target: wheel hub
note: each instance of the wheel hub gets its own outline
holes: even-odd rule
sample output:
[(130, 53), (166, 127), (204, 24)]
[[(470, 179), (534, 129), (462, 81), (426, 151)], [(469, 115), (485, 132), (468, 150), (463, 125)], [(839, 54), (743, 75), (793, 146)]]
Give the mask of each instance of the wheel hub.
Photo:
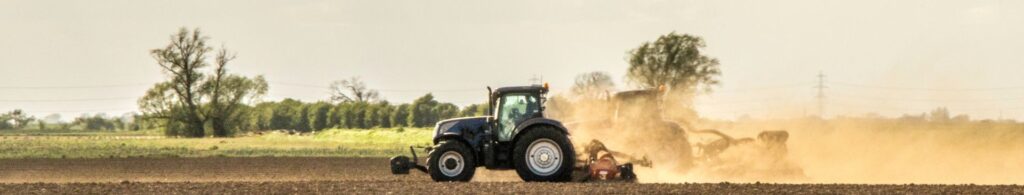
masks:
[(464, 160), (462, 155), (455, 151), (448, 151), (443, 153), (439, 159), (439, 165), (438, 167), (443, 175), (450, 177), (455, 177), (462, 173), (465, 165)]
[(554, 174), (561, 166), (562, 154), (561, 148), (553, 140), (544, 138), (545, 139), (539, 139), (530, 144), (530, 145), (527, 149), (527, 165), (530, 171), (538, 175), (545, 176)]
[(453, 159), (447, 159), (445, 163), (445, 168), (450, 169), (454, 169), (456, 168), (458, 163), (457, 160)]

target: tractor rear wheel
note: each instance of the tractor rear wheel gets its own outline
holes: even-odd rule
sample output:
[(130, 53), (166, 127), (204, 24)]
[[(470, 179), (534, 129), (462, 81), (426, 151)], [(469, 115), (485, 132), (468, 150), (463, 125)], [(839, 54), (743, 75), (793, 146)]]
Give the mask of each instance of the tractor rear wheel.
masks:
[(572, 174), (576, 156), (572, 145), (567, 136), (553, 127), (542, 126), (527, 130), (516, 142), (513, 152), (513, 158), (516, 170), (518, 174), (524, 181), (531, 182), (559, 182), (570, 181)]
[(428, 161), (428, 170), (429, 174), (434, 181), (452, 181), (465, 182), (471, 180), (475, 172), (476, 167), (474, 157), (469, 147), (461, 142), (453, 140), (447, 140), (439, 143), (437, 147), (431, 151)]

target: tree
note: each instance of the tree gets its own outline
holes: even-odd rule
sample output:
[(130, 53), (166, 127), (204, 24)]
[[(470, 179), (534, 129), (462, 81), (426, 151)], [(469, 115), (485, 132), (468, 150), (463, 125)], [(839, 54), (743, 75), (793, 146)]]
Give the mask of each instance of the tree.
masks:
[(227, 73), (227, 64), (236, 57), (222, 47), (214, 60), (215, 66), (212, 74), (208, 75), (201, 71), (210, 64), (207, 60), (207, 54), (215, 49), (206, 45), (207, 37), (202, 35), (199, 29), (189, 30), (182, 27), (178, 33), (171, 36), (170, 43), (162, 48), (154, 49), (150, 52), (169, 79), (154, 85), (139, 101), (140, 108), (146, 117), (163, 120), (166, 134), (174, 136), (201, 137), (206, 135), (206, 127), (208, 122), (214, 136), (227, 136), (244, 121), (241, 109), (245, 102), (256, 102), (268, 89), (266, 82), (260, 75), (252, 79), (246, 77)]
[(704, 90), (710, 91), (710, 86), (718, 83), (717, 77), (721, 74), (718, 60), (703, 54), (701, 50), (706, 46), (702, 38), (687, 34), (680, 35), (673, 32), (666, 35), (661, 35), (654, 43), (646, 42), (631, 51), (627, 57), (629, 64), (627, 76), (631, 82), (645, 88), (656, 88), (662, 86), (669, 87), (671, 90), (692, 93), (696, 91), (698, 87), (704, 86)]
[(258, 118), (249, 117), (254, 115), (250, 114), (255, 111), (254, 107), (247, 104), (239, 104), (236, 110), (236, 114), (229, 118), (231, 122), (225, 123), (231, 126), (226, 126), (229, 134), (234, 134), (246, 131), (255, 130), (256, 126), (253, 125), (255, 120)]
[(364, 122), (366, 128), (381, 127), (387, 128), (392, 126), (391, 123), (390, 118), (394, 108), (386, 101), (382, 101), (372, 104), (368, 104), (365, 111)]
[(643, 43), (638, 47), (630, 51), (628, 58), (629, 66), (626, 77), (634, 84), (644, 88), (654, 88), (665, 87), (669, 90), (662, 100), (663, 106), (672, 109), (664, 109), (664, 117), (680, 121), (694, 120), (698, 117), (693, 107), (693, 97), (698, 91), (711, 92), (711, 86), (718, 84), (718, 77), (721, 73), (718, 60), (703, 54), (701, 50), (706, 46), (702, 38), (696, 36), (685, 34), (679, 35), (674, 32), (660, 36), (656, 41)]
[(486, 104), (472, 104), (463, 108), (460, 112), (459, 116), (465, 117), (482, 116), (487, 115), (487, 109), (488, 109)]
[(184, 109), (181, 108), (182, 103), (178, 99), (178, 94), (173, 91), (173, 84), (169, 82), (162, 82), (156, 84), (151, 88), (147, 90), (145, 95), (138, 100), (140, 110), (143, 114), (144, 118), (159, 120), (160, 126), (165, 127), (165, 134), (170, 135), (186, 135), (195, 133), (183, 129), (181, 124), (185, 122), (181, 113)]
[(326, 126), (330, 128), (340, 128), (344, 126), (343, 122), (344, 112), (346, 112), (342, 109), (346, 109), (340, 104), (336, 105), (333, 105), (328, 112), (328, 117)]
[(115, 119), (108, 119), (104, 114), (100, 113), (99, 114), (91, 115), (85, 114), (73, 120), (72, 125), (79, 126), (86, 130), (116, 130), (116, 124)]
[(271, 122), (274, 116), (273, 113), (277, 106), (276, 102), (263, 102), (255, 105), (249, 113), (249, 117), (254, 120), (250, 121), (251, 126), (259, 130), (271, 130)]
[(331, 100), (337, 102), (370, 102), (377, 101), (379, 97), (377, 90), (368, 89), (365, 83), (361, 81), (358, 77), (352, 77), (347, 80), (341, 80), (335, 81), (330, 84), (331, 96)]
[(394, 111), (391, 113), (390, 118), (391, 123), (393, 127), (402, 127), (406, 126), (410, 124), (408, 121), (410, 110), (411, 112), (410, 104), (401, 104), (397, 106), (396, 106)]
[(309, 118), (309, 128), (316, 131), (326, 129), (328, 126), (328, 115), (332, 107), (333, 106), (325, 102), (318, 102), (310, 105), (307, 114), (307, 118)]
[(947, 108), (943, 107), (938, 107), (930, 112), (928, 116), (929, 116), (929, 121), (934, 122), (946, 122), (950, 120), (950, 116), (951, 116)]
[(149, 118), (137, 113), (132, 113), (132, 121), (131, 130), (153, 129), (157, 127), (158, 122), (159, 124), (159, 120), (156, 120)]
[(445, 119), (457, 117), (459, 113), (459, 107), (451, 103), (439, 103), (438, 105), (434, 107), (433, 112), (434, 112), (436, 116), (436, 120), (433, 121), (428, 124), (432, 125), (438, 121)]
[(14, 122), (14, 128), (19, 129), (21, 129), (25, 127), (35, 120), (35, 117), (31, 116), (28, 116), (27, 114), (20, 110), (15, 110), (11, 112), (11, 117)]
[(597, 71), (593, 72), (585, 73), (576, 76), (572, 90), (573, 94), (580, 98), (589, 99), (596, 99), (605, 96), (608, 92), (614, 88), (614, 83), (609, 75), (604, 72)]
[(396, 108), (386, 101), (382, 101), (378, 103), (379, 110), (378, 108), (377, 111), (377, 117), (375, 117), (376, 123), (381, 127), (386, 128), (393, 127), (394, 125), (391, 121), (391, 117)]
[(124, 121), (120, 118), (111, 118), (107, 120), (110, 121), (114, 130), (121, 130), (125, 129), (125, 121)]
[(332, 111), (331, 118), (336, 121), (335, 126), (338, 128), (355, 128), (355, 122), (354, 118), (356, 117), (352, 107), (354, 107), (352, 103), (339, 103)]
[(150, 112), (156, 117), (165, 118), (174, 123), (179, 123), (184, 129), (183, 136), (192, 137), (204, 137), (204, 120), (200, 109), (202, 97), (200, 93), (200, 86), (204, 76), (200, 70), (208, 65), (206, 58), (207, 52), (214, 50), (206, 44), (207, 37), (203, 36), (198, 28), (192, 31), (182, 27), (177, 34), (172, 35), (170, 44), (160, 49), (155, 49), (151, 51), (152, 56), (169, 77), (169, 81), (156, 84), (152, 90), (159, 89), (161, 93), (173, 92), (173, 102), (165, 102), (166, 106), (181, 109), (173, 115), (161, 112)]
[(345, 103), (349, 105), (349, 113), (347, 113), (348, 119), (347, 117), (346, 121), (348, 125), (348, 128), (367, 128), (366, 118), (368, 103), (364, 102), (352, 102), (348, 103)]
[(307, 132), (312, 131), (308, 125), (310, 123), (309, 112), (309, 106), (300, 102), (297, 106), (294, 107), (296, 112), (292, 114), (292, 125), (294, 125), (290, 128), (301, 132)]
[(417, 99), (412, 102), (412, 103), (409, 107), (409, 115), (407, 120), (409, 127), (426, 127), (432, 125), (438, 121), (437, 115), (435, 115), (434, 110), (438, 103), (438, 102), (434, 100), (433, 94), (429, 93)]
[[(269, 128), (277, 130), (287, 129), (296, 130), (297, 122), (301, 120), (305, 116), (300, 116), (302, 113), (302, 103), (298, 101), (293, 99), (287, 98), (278, 103), (274, 108), (272, 112), (272, 116), (269, 123)], [(306, 125), (308, 123), (302, 123), (302, 125)]]
[(230, 135), (230, 132), (237, 131), (237, 127), (245, 120), (242, 110), (248, 104), (256, 101), (268, 91), (268, 84), (262, 76), (257, 76), (252, 79), (236, 75), (227, 75), (225, 78), (212, 80), (206, 85), (209, 85), (208, 93), (210, 98), (206, 115), (210, 121), (214, 136), (222, 137)]
[(0, 115), (0, 130), (19, 129), (23, 128), (35, 120), (35, 118), (27, 115), (23, 111), (19, 109), (14, 110)]
[(381, 109), (378, 104), (366, 104), (363, 114), (363, 124), (364, 124), (362, 128), (371, 128), (375, 127), (380, 126), (378, 118), (378, 111)]
[(231, 54), (225, 49), (221, 49), (216, 58), (216, 67), (213, 75), (202, 83), (201, 87), (203, 96), (209, 96), (209, 102), (204, 116), (210, 121), (214, 136), (222, 137), (230, 135), (233, 127), (238, 126), (243, 118), (239, 111), (244, 104), (256, 101), (268, 91), (268, 84), (262, 76), (257, 76), (252, 79), (243, 76), (227, 74), (227, 64), (235, 58), (235, 54)]

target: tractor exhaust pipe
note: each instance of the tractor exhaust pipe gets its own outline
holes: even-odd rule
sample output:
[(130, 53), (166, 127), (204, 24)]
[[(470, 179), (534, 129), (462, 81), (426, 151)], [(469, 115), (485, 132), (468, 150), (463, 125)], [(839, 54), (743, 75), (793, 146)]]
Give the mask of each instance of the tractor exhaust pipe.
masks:
[(487, 86), (488, 94), (487, 93), (488, 101), (488, 106), (487, 113), (484, 115), (490, 115), (494, 113), (494, 107), (493, 109), (494, 104), (493, 99), (493, 91), (491, 87), (489, 86)]

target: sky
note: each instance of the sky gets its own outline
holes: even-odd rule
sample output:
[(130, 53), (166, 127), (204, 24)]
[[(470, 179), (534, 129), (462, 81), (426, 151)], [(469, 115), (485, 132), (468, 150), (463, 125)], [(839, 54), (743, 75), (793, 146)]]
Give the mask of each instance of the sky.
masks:
[(441, 101), (464, 105), (485, 101), (485, 86), (527, 85), (534, 77), (550, 83), (556, 93), (567, 90), (577, 74), (601, 70), (615, 77), (618, 90), (635, 89), (625, 79), (627, 51), (670, 31), (700, 36), (706, 40), (705, 54), (721, 60), (721, 83), (695, 103), (702, 116), (729, 120), (741, 117), (796, 117), (818, 114), (817, 75), (823, 73), (825, 117), (858, 116), (870, 113), (886, 116), (925, 113), (937, 107), (946, 107), (954, 114), (967, 114), (976, 119), (1024, 119), (1024, 54), (1024, 1), (869, 0), (853, 1), (813, 0), (775, 1), (741, 0), (703, 1), (415, 1), (326, 1), (308, 0), (284, 1), (242, 0), (195, 1), (187, 0), (160, 1), (106, 0), (94, 1), (0, 0), (0, 101), (0, 111), (22, 109), (38, 117), (58, 113), (66, 120), (87, 113), (106, 113), (114, 116), (137, 110), (136, 101), (152, 84), (167, 79), (148, 52), (168, 44), (170, 35), (182, 27), (200, 28), (214, 45), (224, 46), (238, 54), (229, 71), (247, 76), (264, 75), (271, 85), (266, 101), (294, 98), (309, 102), (327, 99), (329, 82), (358, 76), (390, 102), (408, 102), (431, 91)]

